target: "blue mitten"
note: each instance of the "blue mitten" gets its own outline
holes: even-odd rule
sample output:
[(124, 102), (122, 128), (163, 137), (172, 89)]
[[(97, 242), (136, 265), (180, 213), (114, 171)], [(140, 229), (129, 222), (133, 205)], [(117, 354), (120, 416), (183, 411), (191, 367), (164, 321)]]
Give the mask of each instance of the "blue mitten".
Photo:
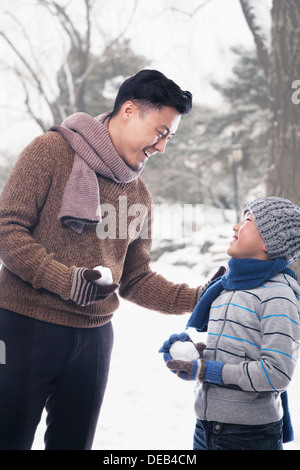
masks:
[[(187, 380), (195, 380), (203, 374), (204, 368), (201, 375), (201, 366), (205, 364), (204, 360), (199, 357), (205, 348), (206, 347), (204, 343), (200, 343), (194, 344), (189, 336), (185, 331), (183, 333), (171, 335), (167, 341), (165, 341), (159, 352), (163, 353), (163, 357), (167, 366), (170, 370), (181, 378)], [(176, 342), (181, 343), (190, 342), (193, 350), (192, 354), (195, 360), (187, 359), (186, 354), (190, 356), (191, 352), (186, 350), (184, 346), (185, 351), (181, 350), (180, 345), (174, 345)], [(172, 351), (175, 357), (171, 355), (170, 351), (173, 346), (177, 346), (177, 352)], [(182, 371), (181, 367), (184, 363), (185, 367)]]
[(163, 357), (165, 361), (166, 362), (173, 359), (171, 355), (170, 354), (170, 349), (173, 344), (178, 341), (183, 341), (181, 342), (187, 341), (191, 341), (191, 340), (188, 334), (184, 332), (183, 332), (179, 334), (172, 334), (169, 338), (169, 339), (164, 342), (162, 346), (159, 350), (160, 353), (163, 353)]

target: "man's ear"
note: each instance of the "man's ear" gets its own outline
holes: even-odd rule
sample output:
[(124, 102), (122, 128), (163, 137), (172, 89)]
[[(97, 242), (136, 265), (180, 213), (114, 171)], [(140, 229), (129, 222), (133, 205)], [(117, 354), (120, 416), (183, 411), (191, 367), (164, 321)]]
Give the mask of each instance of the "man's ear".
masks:
[(120, 114), (123, 120), (126, 121), (127, 121), (134, 115), (138, 108), (137, 107), (133, 101), (127, 100), (122, 106), (120, 110)]

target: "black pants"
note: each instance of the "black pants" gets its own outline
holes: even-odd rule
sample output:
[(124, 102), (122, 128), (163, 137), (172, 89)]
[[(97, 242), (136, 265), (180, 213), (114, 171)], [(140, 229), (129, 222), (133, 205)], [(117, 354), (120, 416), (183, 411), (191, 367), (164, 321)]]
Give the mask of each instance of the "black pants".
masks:
[(47, 427), (45, 435), (45, 450), (82, 450), (91, 448), (107, 381), (113, 338), (113, 332), (111, 323), (95, 328), (72, 328), (51, 324), (26, 317), (0, 308), (0, 340), (4, 342), (6, 355), (5, 363), (0, 364), (0, 450), (23, 450), (31, 448), (35, 432), (44, 408), (47, 410)]

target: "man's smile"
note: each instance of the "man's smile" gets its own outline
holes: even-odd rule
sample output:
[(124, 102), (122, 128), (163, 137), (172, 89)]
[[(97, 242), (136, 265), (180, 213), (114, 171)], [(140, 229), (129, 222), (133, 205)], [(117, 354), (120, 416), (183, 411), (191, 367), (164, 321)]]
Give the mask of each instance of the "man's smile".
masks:
[(143, 152), (147, 159), (148, 159), (153, 155), (154, 155), (155, 152), (152, 153), (150, 150), (145, 149), (144, 151), (143, 149)]

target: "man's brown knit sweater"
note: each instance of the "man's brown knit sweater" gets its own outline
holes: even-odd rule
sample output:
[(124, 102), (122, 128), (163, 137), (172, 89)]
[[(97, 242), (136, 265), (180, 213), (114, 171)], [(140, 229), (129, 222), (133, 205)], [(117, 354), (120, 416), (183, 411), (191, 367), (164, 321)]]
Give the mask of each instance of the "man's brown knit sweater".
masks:
[[(93, 327), (102, 325), (109, 321), (120, 303), (115, 293), (104, 301), (97, 302), (87, 307), (81, 307), (70, 300), (71, 274), (74, 267), (92, 268), (99, 265), (110, 267), (113, 275), (114, 282), (120, 284), (119, 292), (121, 296), (142, 306), (168, 314), (178, 314), (192, 311), (196, 303), (198, 290), (190, 288), (185, 284), (173, 284), (150, 270), (150, 260), (151, 236), (130, 238), (123, 235), (119, 236), (119, 218), (124, 219), (124, 214), (119, 214), (119, 196), (126, 197), (128, 209), (133, 204), (142, 204), (147, 208), (148, 214), (144, 221), (150, 226), (151, 197), (140, 177), (129, 183), (116, 183), (99, 175), (99, 182), (101, 190), (101, 204), (109, 204), (114, 206), (116, 211), (116, 238), (98, 237), (96, 226), (86, 226), (80, 235), (58, 222), (58, 216), (65, 187), (73, 165), (74, 152), (62, 136), (56, 132), (49, 132), (34, 140), (21, 154), (0, 197), (0, 258), (3, 264), (0, 274), (0, 307), (44, 321), (72, 327)], [(130, 216), (128, 220), (128, 226), (135, 216)]]

